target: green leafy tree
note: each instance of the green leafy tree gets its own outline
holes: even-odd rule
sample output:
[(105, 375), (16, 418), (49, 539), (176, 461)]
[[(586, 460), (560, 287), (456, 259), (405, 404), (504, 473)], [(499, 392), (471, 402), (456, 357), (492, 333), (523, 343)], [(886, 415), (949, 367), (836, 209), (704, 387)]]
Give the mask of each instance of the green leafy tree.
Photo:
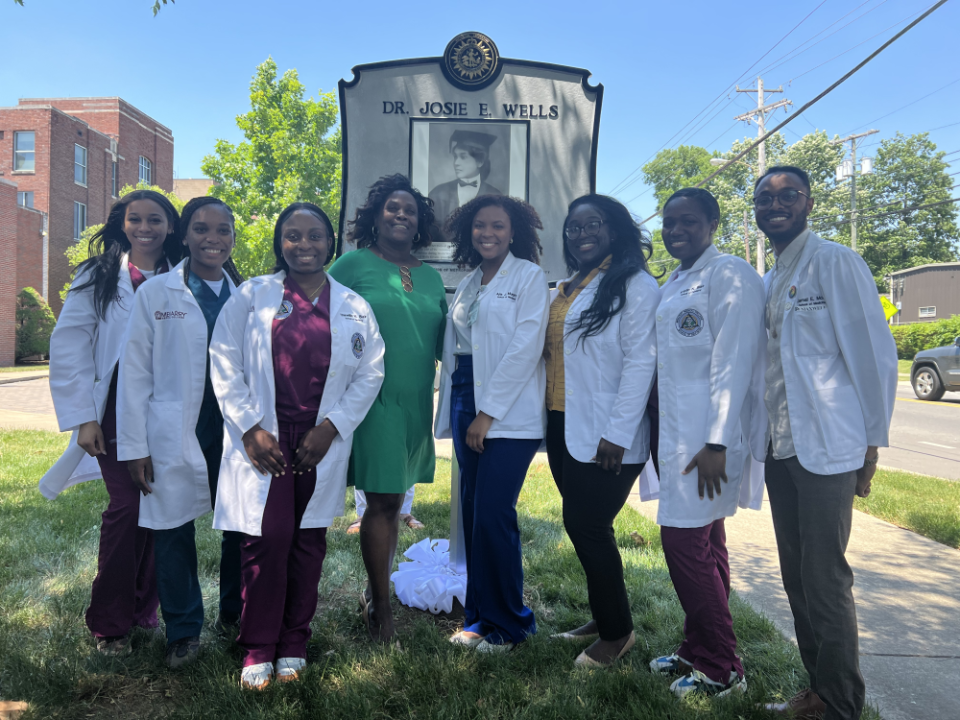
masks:
[(341, 139), (336, 98), (333, 93), (320, 93), (317, 98), (308, 97), (296, 70), (288, 70), (279, 77), (275, 60), (269, 58), (256, 69), (250, 88), (251, 111), (237, 117), (237, 124), (246, 139), (237, 145), (218, 139), (213, 154), (205, 157), (201, 166), (204, 173), (216, 182), (209, 193), (229, 203), (237, 217), (237, 245), (233, 258), (244, 277), (268, 273), (273, 266), (272, 239), (274, 220), (285, 206), (295, 201), (310, 201), (322, 207), (336, 226), (339, 218), (341, 183)]
[[(89, 258), (89, 243), (91, 238), (102, 228), (103, 224), (89, 226), (82, 232), (80, 240), (68, 247), (64, 254), (67, 258), (71, 273), (69, 278), (59, 293), (61, 300), (65, 302), (69, 290), (74, 278), (75, 270), (79, 264)], [(124, 185), (117, 196), (121, 198), (135, 190), (146, 189), (152, 190), (161, 194), (171, 201), (178, 213), (182, 210), (185, 203), (178, 197), (172, 193), (167, 192), (159, 187), (140, 183), (136, 186)]]
[(15, 318), (16, 322), (16, 345), (15, 354), (17, 362), (25, 358), (39, 355), (44, 356), (49, 355), (49, 347), (50, 337), (56, 324), (54, 314), (45, 300), (34, 288), (28, 287), (18, 293)]

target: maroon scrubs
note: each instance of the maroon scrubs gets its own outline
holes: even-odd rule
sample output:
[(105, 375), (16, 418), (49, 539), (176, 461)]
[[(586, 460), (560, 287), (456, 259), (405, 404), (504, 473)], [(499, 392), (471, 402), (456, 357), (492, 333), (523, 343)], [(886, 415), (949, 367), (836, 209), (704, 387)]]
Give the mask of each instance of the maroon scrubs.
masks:
[(274, 321), (272, 332), (273, 358), (280, 447), (287, 465), (282, 476), (272, 478), (262, 519), (260, 536), (244, 535), (241, 545), (242, 594), (244, 602), (238, 642), (245, 651), (244, 666), (274, 661), (282, 657), (306, 658), (306, 644), (311, 636), (310, 623), (316, 611), (319, 581), (326, 549), (326, 528), (300, 529), (303, 513), (313, 494), (316, 482), (316, 469), (295, 476), (292, 469), (297, 449), (302, 438), (316, 423), (331, 356), (330, 311), (330, 285), (325, 285), (315, 306), (295, 281), (288, 277), (285, 281), (283, 301)]

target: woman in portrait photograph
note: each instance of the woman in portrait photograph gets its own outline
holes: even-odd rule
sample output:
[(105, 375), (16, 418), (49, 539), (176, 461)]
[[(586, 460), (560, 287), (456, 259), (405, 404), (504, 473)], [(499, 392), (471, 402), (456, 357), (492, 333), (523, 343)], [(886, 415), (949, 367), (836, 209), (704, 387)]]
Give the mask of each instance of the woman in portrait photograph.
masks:
[(434, 210), (438, 223), (443, 225), (455, 210), (465, 205), (474, 198), (489, 195), (502, 195), (501, 190), (487, 182), (491, 169), (489, 158), (491, 145), (498, 139), (495, 135), (476, 131), (455, 130), (450, 137), (449, 150), (456, 179), (436, 186), (429, 192), (429, 197), (434, 203)]
[(349, 480), (365, 494), (367, 505), (360, 524), (360, 545), (369, 583), (360, 597), (364, 620), (371, 638), (385, 642), (395, 634), (390, 601), (390, 577), (397, 545), (399, 517), (406, 492), (416, 483), (433, 483), (435, 468), (435, 454), (432, 434), (434, 379), (442, 347), (444, 323), (447, 311), (444, 285), (439, 273), (412, 254), (415, 250), (430, 245), (434, 214), (428, 199), (412, 186), (408, 178), (399, 174), (382, 178), (372, 185), (365, 204), (359, 208), (348, 232), (348, 241), (359, 249), (343, 254), (330, 269), (330, 275), (362, 296), (372, 307), (386, 346), (383, 386), (371, 410), (354, 435)]
[(529, 466), (541, 443), (545, 431), (543, 346), (549, 310), (549, 287), (538, 260), (542, 251), (537, 232), (543, 226), (534, 208), (520, 200), (501, 195), (476, 198), (458, 210), (446, 225), (456, 244), (455, 262), (474, 269), (458, 285), (446, 324), (439, 402), (435, 431), (437, 438), (452, 437), (460, 470), (460, 495), (467, 566), (467, 587), (463, 630), (452, 637), (450, 641), (484, 651), (509, 650), (537, 631), (533, 612), (523, 601), (522, 552), (516, 505)]
[(553, 636), (570, 642), (595, 641), (575, 659), (578, 666), (610, 666), (635, 645), (631, 611), (613, 524), (650, 454), (650, 432), (646, 409), (656, 374), (655, 312), (659, 296), (658, 284), (649, 272), (645, 256), (651, 253), (651, 244), (625, 207), (613, 198), (591, 194), (572, 201), (564, 225), (564, 257), (573, 277), (559, 284), (551, 308), (544, 352), (547, 371), (546, 405), (548, 412), (547, 449), (549, 464), (563, 500), (563, 523), (585, 572), (592, 620), (579, 628)]

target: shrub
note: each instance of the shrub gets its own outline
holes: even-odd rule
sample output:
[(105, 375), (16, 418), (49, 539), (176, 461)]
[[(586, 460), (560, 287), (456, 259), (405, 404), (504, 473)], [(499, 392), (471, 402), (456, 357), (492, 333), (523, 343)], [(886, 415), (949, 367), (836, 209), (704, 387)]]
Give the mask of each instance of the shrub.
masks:
[(945, 346), (952, 344), (955, 338), (960, 335), (960, 315), (955, 315), (950, 318), (928, 323), (915, 323), (890, 327), (897, 346), (898, 355), (900, 359), (912, 360), (916, 353), (922, 350)]
[(51, 335), (56, 323), (54, 316), (48, 304), (35, 289), (28, 287), (21, 291), (17, 297), (16, 318), (16, 360), (38, 355), (48, 355)]

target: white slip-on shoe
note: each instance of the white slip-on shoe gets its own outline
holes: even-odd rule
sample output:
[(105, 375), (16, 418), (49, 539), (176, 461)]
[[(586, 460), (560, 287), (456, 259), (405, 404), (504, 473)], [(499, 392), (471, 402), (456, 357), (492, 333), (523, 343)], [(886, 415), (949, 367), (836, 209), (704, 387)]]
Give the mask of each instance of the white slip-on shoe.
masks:
[(275, 675), (277, 682), (282, 683), (291, 682), (299, 680), (300, 671), (306, 666), (306, 659), (297, 657), (285, 657), (277, 660), (275, 667)]
[(460, 631), (449, 638), (450, 643), (472, 648), (476, 647), (484, 641), (484, 637), (475, 633)]
[(270, 683), (273, 677), (273, 663), (267, 662), (244, 667), (241, 674), (241, 686), (246, 689), (261, 690), (265, 689)]

